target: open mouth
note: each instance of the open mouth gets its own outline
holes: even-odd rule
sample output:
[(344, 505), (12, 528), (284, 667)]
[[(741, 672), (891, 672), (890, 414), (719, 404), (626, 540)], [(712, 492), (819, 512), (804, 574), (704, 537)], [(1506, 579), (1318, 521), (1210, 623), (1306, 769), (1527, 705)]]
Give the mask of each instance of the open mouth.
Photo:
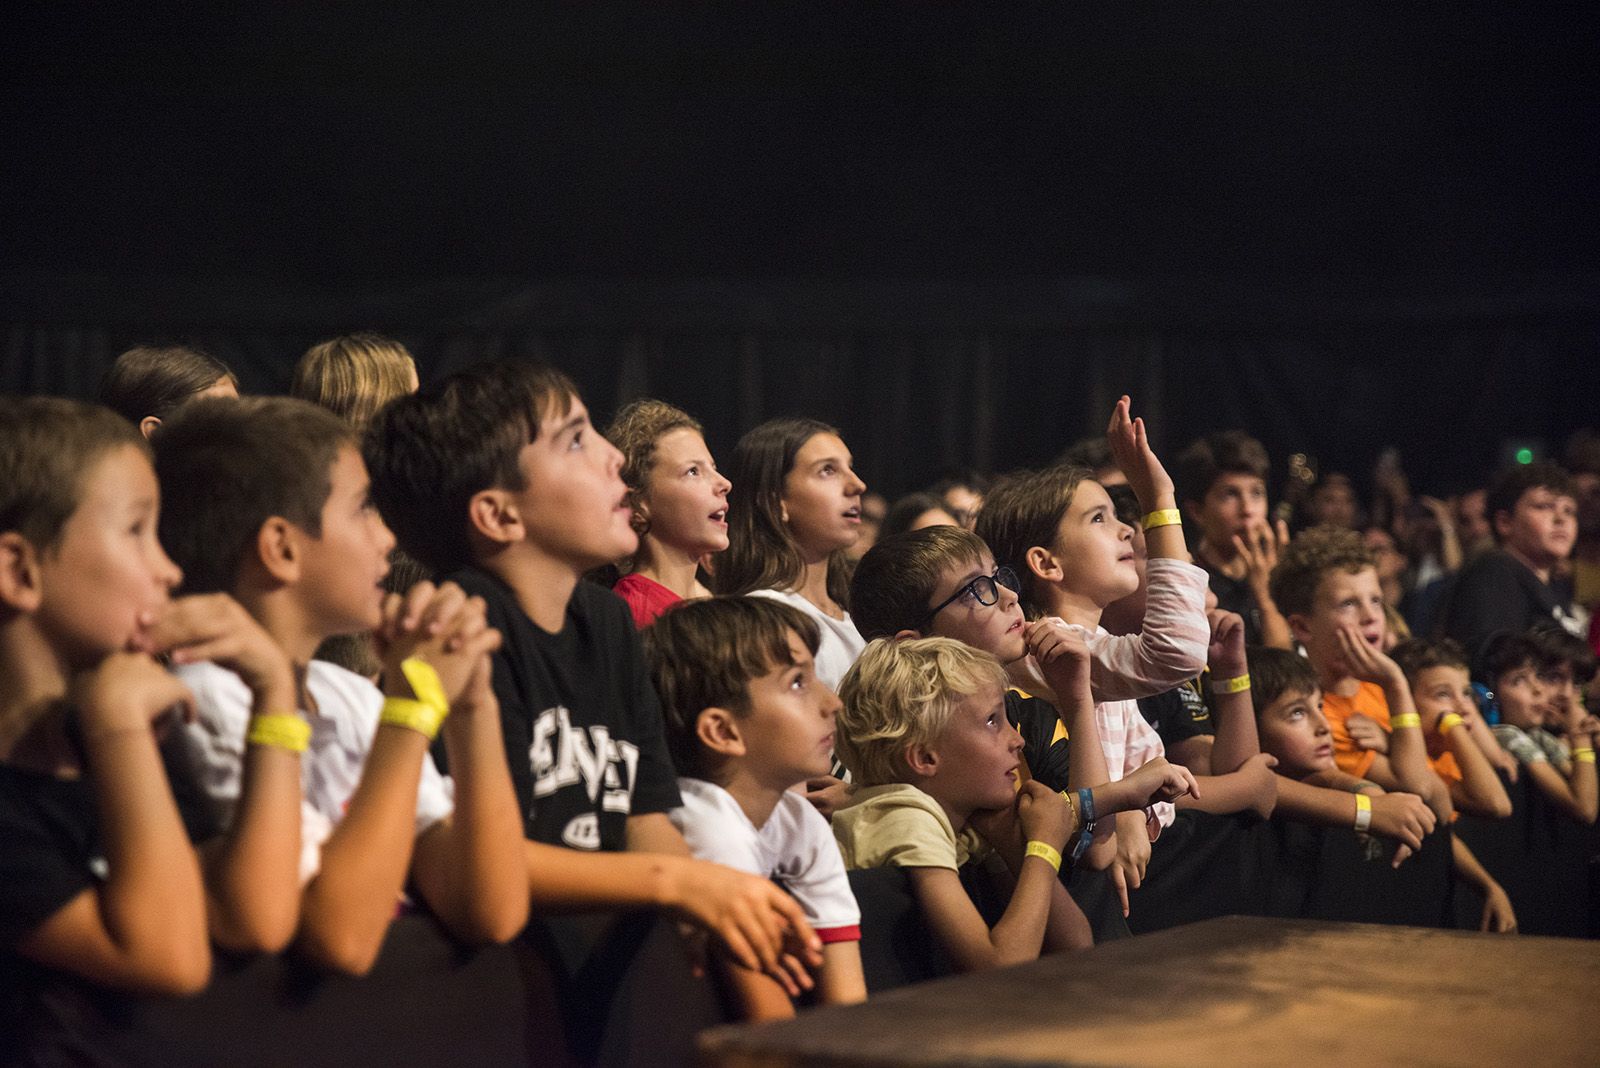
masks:
[(712, 521), (721, 524), (726, 525), (726, 518), (728, 510), (724, 507), (713, 512), (708, 516)]
[(861, 510), (859, 505), (845, 510), (842, 514), (847, 521), (854, 522), (859, 522), (861, 518)]

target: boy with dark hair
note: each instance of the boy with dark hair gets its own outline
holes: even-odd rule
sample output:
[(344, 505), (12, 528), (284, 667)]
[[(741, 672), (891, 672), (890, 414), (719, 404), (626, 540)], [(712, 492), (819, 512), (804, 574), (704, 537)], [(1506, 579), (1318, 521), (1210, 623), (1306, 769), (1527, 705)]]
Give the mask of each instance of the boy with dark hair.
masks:
[(1213, 433), (1191, 443), (1178, 457), (1176, 482), (1186, 518), (1198, 528), (1200, 536), (1194, 547), (1194, 558), (1207, 572), (1220, 609), (1238, 614), (1245, 622), (1247, 643), (1289, 648), (1289, 631), (1270, 595), (1267, 581), (1278, 554), (1288, 541), (1287, 525), (1280, 520), (1275, 529), (1269, 521), (1266, 480), (1270, 467), (1264, 446), (1240, 430)]
[(1540, 622), (1554, 620), (1575, 634), (1583, 634), (1583, 624), (1571, 603), (1570, 590), (1558, 585), (1554, 573), (1571, 555), (1577, 536), (1577, 501), (1570, 477), (1556, 464), (1542, 462), (1508, 468), (1495, 479), (1487, 493), (1486, 510), (1498, 547), (1467, 562), (1454, 584), (1440, 614), (1442, 634), (1460, 642), (1470, 653), (1476, 651), (1490, 635), (1501, 630), (1521, 634)]
[[(859, 951), (860, 914), (827, 819), (793, 788), (829, 771), (839, 700), (816, 676), (814, 659), (820, 636), (815, 622), (792, 606), (762, 598), (721, 597), (676, 605), (643, 633), (646, 652), (666, 718), (668, 743), (681, 774), (677, 781), (684, 803), (670, 815), (695, 856), (777, 881), (798, 900), (823, 943), (823, 962), (816, 975), (821, 1003), (857, 1003), (867, 996)], [(749, 1019), (786, 1018), (795, 1011), (786, 991), (762, 974), (732, 964), (727, 972)], [(810, 988), (810, 974), (797, 967), (795, 982)]]
[(369, 429), (366, 444), (378, 505), (394, 523), (403, 549), (487, 602), (489, 622), (503, 632), (505, 642), (493, 658), (493, 681), (523, 824), (526, 877), (536, 906), (614, 911), (651, 907), (666, 909), (715, 934), (741, 965), (790, 983), (781, 959), (787, 938), (799, 938), (812, 965), (821, 962), (820, 945), (795, 902), (766, 879), (693, 858), (666, 814), (681, 804), (656, 696), (628, 607), (610, 591), (579, 580), (588, 570), (631, 554), (637, 547), (618, 451), (594, 429), (572, 383), (557, 371), (527, 363), (499, 362), (472, 367), (384, 408)]
[(1306, 658), (1291, 652), (1265, 647), (1251, 647), (1247, 654), (1262, 750), (1275, 757), (1279, 784), (1277, 813), (1289, 819), (1328, 827), (1349, 828), (1382, 836), (1399, 843), (1393, 862), (1397, 866), (1422, 845), (1422, 840), (1437, 824), (1433, 813), (1422, 799), (1409, 792), (1387, 792), (1375, 783), (1344, 773), (1335, 764), (1331, 730), (1323, 714), (1323, 697), (1315, 669)]
[[(1490, 689), (1501, 720), (1492, 728), (1498, 741), (1517, 759), (1536, 787), (1555, 805), (1578, 822), (1593, 824), (1600, 813), (1600, 792), (1595, 765), (1595, 743), (1600, 734), (1600, 721), (1590, 715), (1568, 686), (1563, 702), (1559, 683), (1549, 684), (1552, 666), (1549, 645), (1526, 634), (1499, 633), (1490, 637), (1474, 663), (1476, 678)], [(1564, 728), (1565, 740), (1550, 732), (1552, 725)]]
[[(404, 600), (380, 589), (394, 540), (371, 504), (367, 473), (349, 426), (330, 412), (288, 397), (195, 401), (167, 422), (157, 440), (157, 469), (170, 503), (161, 521), (162, 542), (187, 571), (186, 592), (228, 595), (267, 631), (296, 667), (298, 690), (264, 705), (262, 680), (224, 635), (174, 656), (178, 674), (195, 692), (199, 720), (181, 735), (183, 755), (235, 844), (217, 894), (242, 912), (261, 909), (264, 895), (295, 919), (299, 948), (327, 967), (362, 975), (374, 964), (402, 892), (409, 884), (455, 936), (469, 943), (506, 941), (525, 925), (528, 904), (522, 867), (512, 860), (518, 839), (515, 802), (503, 756), (487, 658), (500, 636), (484, 624), (484, 607), (453, 587), (419, 583)], [(363, 677), (312, 656), (330, 636), (376, 631), (384, 671), (381, 689)], [(250, 772), (262, 749), (303, 754), (303, 797), (293, 788), (271, 790)], [(238, 608), (216, 596), (179, 605), (197, 628)], [(437, 736), (453, 757), (454, 797), (427, 754)]]
[(144, 441), (134, 427), (106, 409), (58, 399), (0, 399), (0, 1028), (10, 1055), (51, 1063), (114, 1062), (118, 1056), (97, 1048), (76, 1012), (66, 1019), (43, 993), (58, 973), (69, 973), (109, 987), (163, 994), (194, 994), (208, 981), (211, 962), (201, 870), (162, 768), (157, 744), (173, 709), (191, 709), (192, 696), (151, 657), (151, 631), (181, 575), (155, 539), (160, 495)]
[[(1456, 810), (1493, 818), (1509, 818), (1513, 807), (1496, 771), (1472, 733), (1474, 721), (1481, 721), (1465, 652), (1452, 640), (1411, 639), (1396, 646), (1390, 653), (1410, 683), (1413, 700), (1421, 719), (1430, 767), (1446, 783)], [(1375, 748), (1382, 752), (1388, 737), (1379, 729), (1367, 734)], [(1358, 744), (1367, 744), (1358, 736)]]
[[(1387, 627), (1382, 594), (1372, 553), (1354, 530), (1316, 527), (1297, 536), (1285, 551), (1271, 575), (1271, 593), (1316, 672), (1323, 697), (1323, 709), (1332, 732), (1335, 760), (1343, 771), (1391, 790), (1405, 790), (1421, 796), (1441, 819), (1453, 818), (1448, 790), (1429, 767), (1421, 727), (1405, 674), (1383, 651)], [(1360, 713), (1390, 733), (1386, 753), (1357, 745), (1348, 727), (1349, 718)]]

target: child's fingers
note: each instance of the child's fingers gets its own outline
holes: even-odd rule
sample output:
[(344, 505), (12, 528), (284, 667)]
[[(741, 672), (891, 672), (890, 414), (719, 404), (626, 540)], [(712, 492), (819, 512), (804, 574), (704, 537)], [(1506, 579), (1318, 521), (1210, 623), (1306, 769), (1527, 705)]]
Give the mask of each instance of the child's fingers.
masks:
[(1127, 918), (1130, 913), (1130, 906), (1128, 889), (1125, 875), (1121, 863), (1114, 863), (1111, 868), (1110, 875), (1119, 899), (1123, 917)]
[(467, 596), (461, 588), (452, 583), (447, 583), (439, 588), (433, 599), (425, 609), (417, 629), (433, 637), (444, 633), (455, 624), (456, 619), (466, 602)]
[(1398, 869), (1404, 861), (1414, 854), (1413, 847), (1403, 842), (1397, 846), (1392, 862), (1392, 867)]
[(798, 996), (800, 992), (812, 989), (815, 984), (808, 968), (793, 953), (784, 953), (780, 959), (780, 963), (784, 972), (791, 980), (796, 990), (791, 996)]

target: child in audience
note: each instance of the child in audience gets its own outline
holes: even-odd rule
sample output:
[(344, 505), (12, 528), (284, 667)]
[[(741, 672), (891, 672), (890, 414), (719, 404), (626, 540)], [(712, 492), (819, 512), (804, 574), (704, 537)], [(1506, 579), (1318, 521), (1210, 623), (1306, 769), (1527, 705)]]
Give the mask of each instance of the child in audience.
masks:
[[(1136, 699), (1163, 691), (1198, 676), (1205, 666), (1211, 631), (1203, 611), (1206, 573), (1189, 562), (1170, 478), (1149, 446), (1143, 421), (1131, 418), (1129, 398), (1120, 398), (1106, 436), (1145, 513), (1148, 590), (1144, 627), (1139, 635), (1113, 637), (1099, 625), (1104, 607), (1136, 591), (1139, 583), (1131, 528), (1118, 521), (1107, 492), (1081, 469), (1059, 468), (1013, 476), (991, 488), (976, 531), (993, 552), (996, 563), (1011, 568), (1021, 578), (1021, 601), (1029, 616), (1055, 616), (1081, 632), (1091, 652), (1098, 735), (1110, 776), (1116, 780), (1164, 753), (1160, 739), (1139, 714)], [(1173, 806), (1163, 803), (1142, 821), (1136, 812), (1118, 816), (1116, 834), (1118, 853), (1111, 875), (1120, 893), (1139, 885), (1148, 864), (1152, 841), (1173, 818)], [(1026, 691), (1052, 701), (1056, 695), (1035, 662), (1024, 658), (1007, 667), (1013, 682)]]
[[(1471, 680), (1467, 656), (1458, 644), (1450, 640), (1413, 639), (1396, 646), (1390, 655), (1402, 668), (1411, 687), (1413, 702), (1421, 718), (1430, 767), (1448, 786), (1454, 807), (1459, 811), (1495, 818), (1509, 818), (1513, 807), (1502, 782), (1471, 731), (1474, 721), (1481, 720)], [(1346, 722), (1358, 745), (1385, 752), (1388, 734), (1363, 717), (1363, 733), (1358, 735), (1355, 715)]]
[(200, 396), (238, 396), (237, 379), (225, 364), (200, 350), (184, 346), (138, 346), (121, 354), (102, 379), (98, 400), (138, 427), (148, 440), (161, 423), (182, 405)]
[(1245, 622), (1247, 643), (1290, 648), (1290, 632), (1270, 594), (1268, 579), (1279, 552), (1288, 541), (1287, 525), (1280, 521), (1275, 528), (1269, 523), (1266, 481), (1269, 470), (1267, 453), (1258, 441), (1237, 430), (1210, 434), (1193, 442), (1178, 458), (1178, 485), (1185, 513), (1201, 534), (1194, 548), (1195, 560), (1206, 569), (1220, 608), (1240, 615)]
[(412, 394), (420, 387), (415, 359), (404, 344), (376, 333), (358, 333), (337, 337), (314, 345), (301, 357), (292, 374), (290, 395), (308, 401), (333, 412), (362, 432), (378, 410), (395, 397)]
[(694, 858), (667, 815), (680, 804), (657, 695), (650, 683), (637, 631), (626, 605), (607, 589), (579, 581), (584, 572), (637, 551), (619, 452), (595, 430), (571, 380), (548, 367), (509, 361), (471, 367), (382, 410), (365, 439), (377, 500), (409, 554), (487, 601), (489, 622), (505, 636), (493, 660), (494, 685), (523, 821), (525, 870), (535, 906), (588, 910), (665, 909), (714, 934), (742, 966), (763, 971), (795, 994), (799, 990), (781, 959), (787, 945), (813, 966), (821, 962), (820, 945), (797, 904), (767, 879)]
[(822, 637), (817, 656), (817, 677), (834, 690), (864, 645), (848, 611), (848, 563), (844, 553), (859, 537), (861, 497), (867, 487), (853, 471), (851, 454), (834, 429), (811, 419), (781, 418), (760, 425), (742, 438), (733, 452), (729, 548), (717, 561), (714, 585), (718, 593), (768, 596), (791, 604), (817, 621)]
[(209, 978), (210, 956), (201, 872), (157, 753), (159, 736), (176, 714), (192, 712), (192, 695), (150, 656), (150, 633), (180, 575), (155, 538), (159, 496), (145, 441), (132, 426), (108, 410), (65, 400), (0, 398), (0, 1029), (13, 1056), (28, 1050), (44, 1061), (52, 1041), (69, 1041), (77, 1064), (89, 1039), (37, 999), (53, 968), (108, 986), (149, 993), (188, 994), (200, 990)]
[[(260, 674), (234, 657), (234, 642), (221, 639), (179, 651), (177, 673), (195, 692), (199, 721), (181, 735), (194, 778), (233, 830), (233, 863), (219, 875), (219, 897), (260, 900), (264, 886), (274, 886), (274, 907), (299, 902), (298, 946), (320, 964), (359, 975), (373, 965), (403, 889), (410, 885), (455, 936), (470, 943), (507, 941), (526, 923), (526, 871), (517, 858), (518, 823), (486, 658), (500, 635), (484, 625), (484, 606), (451, 586), (418, 585), (404, 600), (379, 589), (394, 541), (372, 504), (366, 469), (349, 425), (323, 409), (289, 398), (197, 401), (172, 418), (157, 439), (157, 470), (170, 503), (161, 520), (161, 541), (185, 570), (188, 593), (229, 593), (283, 648), (300, 679), (299, 690), (263, 706)], [(383, 687), (311, 656), (328, 636), (378, 630), (384, 663)], [(262, 781), (247, 777), (252, 752), (265, 748), (303, 752), (304, 803), (294, 789), (282, 790), (275, 808), (262, 797)], [(427, 756), (429, 743), (441, 736), (455, 774), (453, 796)], [(227, 614), (200, 601), (192, 609), (193, 622)], [(301, 843), (289, 834), (299, 807)]]
[[(1420, 797), (1406, 792), (1386, 792), (1382, 787), (1339, 770), (1335, 764), (1331, 731), (1321, 711), (1323, 700), (1315, 669), (1307, 658), (1282, 650), (1257, 646), (1249, 651), (1250, 676), (1258, 704), (1262, 748), (1279, 759), (1276, 770), (1281, 776), (1278, 811), (1287, 818), (1333, 828), (1349, 828), (1399, 842), (1391, 864), (1397, 868), (1437, 826), (1434, 813)], [(1452, 862), (1458, 877), (1479, 889), (1485, 900), (1480, 930), (1514, 933), (1517, 923), (1509, 897), (1459, 838), (1452, 837)]]
[(1501, 473), (1487, 492), (1486, 509), (1498, 548), (1471, 559), (1460, 573), (1442, 608), (1442, 631), (1475, 654), (1491, 634), (1502, 630), (1522, 634), (1537, 624), (1553, 620), (1577, 634), (1582, 634), (1582, 624), (1570, 601), (1570, 592), (1552, 583), (1556, 570), (1569, 560), (1577, 537), (1577, 506), (1574, 486), (1565, 471), (1555, 464), (1544, 462), (1512, 467)]
[(956, 519), (946, 508), (942, 500), (930, 493), (913, 493), (896, 501), (886, 514), (879, 537), (888, 537), (907, 531), (942, 525), (958, 525)]
[[(294, 370), (289, 394), (330, 410), (351, 424), (359, 438), (378, 409), (394, 398), (415, 392), (419, 385), (415, 360), (402, 343), (373, 333), (357, 333), (321, 342), (307, 351)], [(327, 661), (374, 680), (383, 669), (371, 633), (333, 636), (317, 649), (315, 659)], [(419, 564), (397, 551), (390, 557), (390, 570), (382, 583), (386, 591), (403, 594), (426, 576)]]
[[(1546, 649), (1528, 635), (1504, 633), (1491, 636), (1476, 661), (1478, 680), (1491, 689), (1501, 720), (1493, 728), (1496, 739), (1518, 760), (1533, 783), (1549, 801), (1572, 818), (1586, 824), (1595, 823), (1600, 808), (1595, 763), (1595, 740), (1600, 734), (1600, 722), (1588, 714), (1581, 701), (1569, 691), (1563, 702), (1560, 687), (1550, 686), (1540, 674), (1549, 674)], [(1557, 737), (1548, 729), (1551, 725), (1565, 728), (1565, 741)]]
[[(643, 637), (654, 683), (661, 698), (683, 806), (670, 813), (694, 856), (775, 880), (797, 899), (823, 943), (823, 963), (817, 974), (818, 999), (825, 1004), (859, 1003), (866, 995), (859, 948), (860, 914), (827, 819), (790, 788), (829, 771), (839, 699), (815, 677), (814, 656), (820, 638), (815, 622), (795, 608), (762, 598), (723, 598), (682, 605), (660, 617)], [(727, 972), (747, 1018), (769, 1019), (793, 1016), (793, 1007), (784, 989), (762, 974), (733, 964)], [(797, 968), (798, 985), (810, 986), (810, 977)]]
[(683, 411), (656, 399), (634, 401), (617, 413), (605, 436), (623, 453), (622, 479), (628, 488), (633, 527), (638, 535), (638, 551), (623, 565), (623, 576), (612, 588), (628, 605), (637, 627), (647, 627), (663, 610), (683, 599), (708, 597), (711, 593), (701, 580), (701, 561), (728, 548), (728, 497), (731, 483), (719, 473), (702, 436), (702, 426)]
[[(1404, 790), (1422, 796), (1439, 818), (1449, 821), (1453, 814), (1448, 789), (1428, 764), (1426, 745), (1405, 674), (1383, 650), (1386, 632), (1384, 603), (1372, 555), (1354, 530), (1326, 527), (1303, 532), (1290, 543), (1272, 573), (1271, 592), (1316, 672), (1323, 697), (1323, 710), (1332, 733), (1335, 759), (1340, 769), (1358, 778), (1370, 780), (1388, 790)], [(1390, 733), (1385, 753), (1356, 744), (1347, 723), (1357, 712)]]
[[(1097, 817), (1173, 798), (1194, 788), (1187, 771), (1158, 760), (1116, 783), (1066, 796), (1032, 780), (1018, 785), (1023, 740), (1006, 719), (1004, 669), (993, 656), (953, 639), (874, 640), (845, 678), (836, 744), (857, 786), (849, 804), (834, 814), (833, 826), (848, 868), (905, 867), (923, 914), (959, 971), (981, 970), (1033, 959), (1041, 953), (1086, 947), (1092, 942), (1086, 920), (1057, 877), (1063, 852), (1076, 853), (1093, 834)], [(988, 869), (1008, 894), (1004, 914), (991, 930), (967, 895), (957, 873), (969, 859), (991, 852), (1002, 866)], [(1076, 656), (1076, 693), (1088, 690), (1088, 657)]]

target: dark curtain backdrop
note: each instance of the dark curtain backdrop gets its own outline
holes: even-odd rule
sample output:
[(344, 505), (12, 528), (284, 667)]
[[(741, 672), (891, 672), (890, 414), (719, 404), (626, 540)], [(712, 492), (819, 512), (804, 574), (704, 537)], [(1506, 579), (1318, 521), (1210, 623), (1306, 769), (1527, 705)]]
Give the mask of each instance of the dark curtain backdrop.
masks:
[(1278, 463), (1295, 450), (1363, 478), (1382, 446), (1395, 444), (1420, 487), (1442, 493), (1465, 487), (1502, 460), (1508, 440), (1558, 448), (1568, 431), (1600, 421), (1600, 279), (1570, 276), (1384, 283), (1228, 278), (1042, 281), (470, 281), (338, 289), (210, 279), (136, 280), (27, 274), (0, 278), (3, 390), (89, 397), (117, 352), (138, 341), (188, 341), (229, 362), (247, 392), (283, 392), (298, 354), (321, 337), (362, 327), (393, 333), (414, 349), (425, 382), (486, 357), (549, 360), (574, 376), (601, 424), (625, 399), (652, 394), (687, 408), (705, 422), (713, 450), (726, 457), (740, 433), (770, 416), (803, 412), (840, 426), (868, 483), (894, 496), (958, 466), (994, 472), (1047, 461), (1078, 437), (1100, 431), (1118, 394), (1131, 392), (1168, 458), (1199, 432), (1240, 425), (1263, 439)]

